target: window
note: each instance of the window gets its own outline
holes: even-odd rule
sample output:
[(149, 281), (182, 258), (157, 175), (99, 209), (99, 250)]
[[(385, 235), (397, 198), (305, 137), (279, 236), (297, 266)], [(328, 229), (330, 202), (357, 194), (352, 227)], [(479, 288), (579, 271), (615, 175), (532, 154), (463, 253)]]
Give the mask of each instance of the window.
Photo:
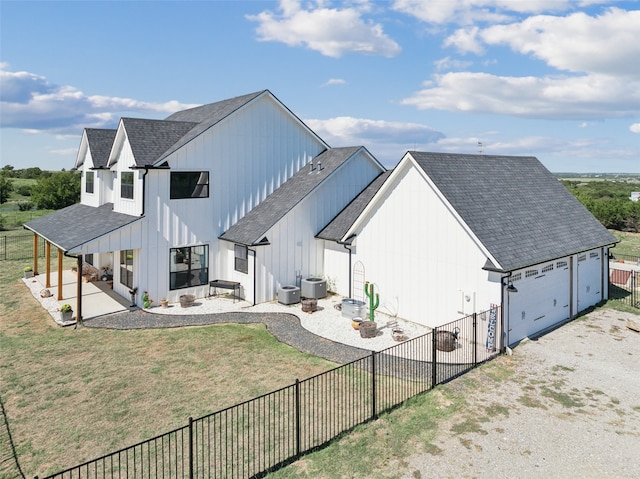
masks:
[(209, 172), (171, 172), (170, 179), (170, 199), (199, 198), (207, 198), (209, 195)]
[(235, 255), (234, 263), (234, 267), (236, 271), (244, 273), (248, 273), (248, 250), (247, 246), (235, 244), (234, 249), (234, 257)]
[(550, 264), (542, 268), (542, 272), (545, 273), (551, 271), (553, 271), (554, 267), (553, 263)]
[(172, 248), (170, 250), (170, 289), (173, 290), (195, 286), (208, 284), (209, 280), (208, 275), (208, 245), (201, 245), (199, 246)]
[(94, 172), (90, 171), (92, 172), (86, 172), (85, 183), (85, 189), (86, 193), (94, 193)]
[(133, 172), (122, 172), (121, 177), (121, 198), (133, 199), (134, 195), (134, 177)]
[(536, 269), (530, 269), (525, 272), (525, 277), (528, 278), (533, 276), (537, 276), (538, 274), (538, 270)]
[(126, 286), (131, 289), (133, 288), (133, 250), (120, 250), (120, 283)]

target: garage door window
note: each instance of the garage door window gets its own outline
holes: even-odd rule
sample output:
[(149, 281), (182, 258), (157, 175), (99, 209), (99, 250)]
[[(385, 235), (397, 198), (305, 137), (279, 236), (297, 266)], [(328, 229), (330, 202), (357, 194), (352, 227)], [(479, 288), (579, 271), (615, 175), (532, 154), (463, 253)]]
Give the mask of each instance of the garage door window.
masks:
[(521, 280), (522, 276), (522, 274), (521, 273), (517, 273), (513, 275), (508, 279), (513, 282)]
[(551, 271), (553, 271), (554, 267), (554, 265), (552, 264), (546, 265), (548, 266), (543, 267), (542, 272), (545, 273)]
[(526, 270), (525, 277), (527, 278), (538, 275), (538, 270), (536, 269)]
[(556, 264), (556, 268), (560, 269), (561, 268), (566, 268), (568, 265), (569, 264), (565, 261), (558, 261)]

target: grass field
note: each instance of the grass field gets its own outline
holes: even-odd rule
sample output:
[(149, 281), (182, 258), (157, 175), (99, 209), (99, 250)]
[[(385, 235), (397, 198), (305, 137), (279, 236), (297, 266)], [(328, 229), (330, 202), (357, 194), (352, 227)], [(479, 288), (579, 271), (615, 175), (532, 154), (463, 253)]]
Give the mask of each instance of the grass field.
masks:
[(228, 325), (160, 330), (119, 331), (61, 328), (55, 325), (21, 281), (23, 262), (3, 261), (0, 276), (0, 389), (22, 468), (27, 477), (42, 476), (99, 456), (186, 424), (189, 416), (197, 417), (237, 403), (332, 368), (334, 364), (302, 353), (275, 340), (263, 325)]
[[(5, 406), (21, 466), (27, 477), (52, 473), (186, 424), (189, 416), (198, 417), (330, 369), (334, 364), (299, 352), (277, 341), (260, 325), (228, 325), (160, 330), (121, 331), (59, 328), (20, 281), (25, 261), (1, 261), (0, 266), (0, 395)], [(436, 392), (413, 399), (404, 407), (384, 416), (374, 423), (356, 428), (354, 433), (323, 450), (305, 457), (303, 461), (278, 473), (275, 477), (315, 477), (312, 471), (323, 471), (323, 477), (366, 477), (376, 465), (353, 451), (366, 450), (386, 464), (400, 459), (415, 447), (430, 449), (436, 421), (455, 413), (465, 401), (438, 388)], [(616, 233), (623, 239), (616, 249), (640, 256), (640, 234)], [(0, 479), (15, 477), (9, 462), (1, 462)], [(0, 453), (8, 450), (6, 436), (0, 427)], [(489, 371), (496, 366), (488, 363)]]

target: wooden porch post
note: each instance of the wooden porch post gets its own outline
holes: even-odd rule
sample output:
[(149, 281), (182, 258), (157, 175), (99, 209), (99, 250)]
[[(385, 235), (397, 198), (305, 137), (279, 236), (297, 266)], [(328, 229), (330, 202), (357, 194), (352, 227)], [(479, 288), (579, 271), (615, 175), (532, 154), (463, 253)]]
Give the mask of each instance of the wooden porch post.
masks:
[(57, 252), (58, 258), (58, 296), (57, 298), (60, 302), (63, 298), (62, 290), (63, 286), (63, 252), (59, 247), (58, 250), (58, 254)]
[(38, 271), (38, 236), (35, 232), (34, 234), (33, 243), (33, 270), (34, 276), (39, 274)]
[(50, 277), (51, 269), (50, 263), (51, 249), (51, 243), (48, 241), (46, 241), (45, 257), (46, 261), (46, 278), (45, 283), (46, 281), (45, 287), (47, 288), (51, 287)]
[(77, 258), (77, 265), (78, 269), (77, 280), (77, 293), (76, 316), (76, 326), (82, 322), (82, 277), (83, 255), (79, 254)]

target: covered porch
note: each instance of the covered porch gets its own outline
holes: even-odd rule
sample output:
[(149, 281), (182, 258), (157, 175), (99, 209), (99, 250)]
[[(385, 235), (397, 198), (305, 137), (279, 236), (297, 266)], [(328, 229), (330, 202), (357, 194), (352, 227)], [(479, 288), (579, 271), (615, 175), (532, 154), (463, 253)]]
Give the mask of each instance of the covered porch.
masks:
[[(76, 306), (79, 302), (78, 297), (77, 277), (75, 273), (69, 270), (63, 270), (61, 276), (56, 272), (50, 276), (49, 286), (47, 286), (47, 274), (39, 274), (23, 280), (36, 300), (40, 302), (58, 325), (65, 326), (75, 325), (77, 320)], [(112, 290), (108, 281), (94, 281), (93, 282), (83, 283), (81, 288), (82, 320), (86, 320), (106, 315), (130, 310), (130, 303)], [(74, 310), (73, 318), (69, 320), (63, 320), (59, 310), (64, 303), (71, 305)], [(42, 292), (49, 290), (50, 296), (43, 297)], [(62, 276), (61, 287), (58, 280)]]
[[(113, 204), (108, 203), (98, 207), (75, 204), (24, 224), (24, 228), (34, 233), (33, 278), (25, 279), (25, 283), (29, 286), (37, 299), (48, 302), (45, 306), (57, 322), (69, 323), (70, 319), (60, 320), (59, 308), (64, 304), (69, 304), (73, 310), (73, 320), (70, 324), (101, 315), (123, 310), (128, 298), (123, 298), (111, 291), (109, 283), (99, 281), (99, 271), (87, 282), (83, 281), (85, 257), (94, 253), (102, 253), (101, 241), (108, 243), (109, 236), (140, 220), (140, 217), (113, 212)], [(76, 260), (77, 274), (63, 267), (63, 260), (65, 256)], [(39, 264), (37, 251), (40, 240), (45, 242), (45, 256), (44, 265)], [(57, 271), (52, 271), (52, 245), (57, 251)], [(51, 294), (43, 297), (41, 293), (46, 289)]]

